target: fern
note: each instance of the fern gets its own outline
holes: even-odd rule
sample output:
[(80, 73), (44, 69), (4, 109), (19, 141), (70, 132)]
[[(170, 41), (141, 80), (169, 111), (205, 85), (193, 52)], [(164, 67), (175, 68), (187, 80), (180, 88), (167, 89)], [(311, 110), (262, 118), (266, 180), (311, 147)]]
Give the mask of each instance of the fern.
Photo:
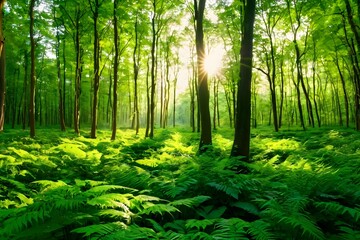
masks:
[(207, 219), (214, 219), (219, 218), (223, 215), (227, 208), (226, 206), (222, 206), (218, 208), (214, 208), (214, 206), (210, 205), (208, 206), (202, 207), (196, 210), (199, 215)]
[(110, 194), (106, 194), (99, 196), (87, 201), (87, 204), (94, 206), (98, 206), (101, 208), (119, 208), (126, 212), (129, 211), (130, 202), (129, 198), (132, 198), (133, 196), (132, 194), (128, 194), (108, 193)]
[(255, 221), (250, 223), (247, 232), (257, 240), (270, 240), (275, 239), (274, 235), (273, 234), (269, 232), (270, 224), (262, 220), (257, 220)]
[(184, 199), (177, 200), (170, 203), (169, 204), (173, 206), (186, 206), (190, 208), (193, 207), (195, 207), (208, 200), (211, 199), (209, 196), (196, 196), (196, 197)]
[(86, 194), (90, 196), (98, 196), (102, 194), (111, 190), (123, 190), (132, 191), (137, 191), (137, 190), (132, 188), (116, 185), (98, 185), (100, 186), (96, 186), (86, 191)]
[(217, 223), (215, 225), (216, 230), (215, 230), (210, 234), (216, 239), (232, 239), (243, 240), (247, 240), (249, 239), (245, 236), (247, 235), (246, 228), (249, 227), (249, 223), (241, 219), (236, 218), (233, 218), (229, 219), (223, 219), (221, 220)]
[(221, 183), (211, 182), (206, 185), (213, 187), (219, 191), (221, 191), (225, 193), (233, 198), (237, 200), (239, 196), (240, 191), (237, 185), (231, 181), (227, 182), (229, 183)]
[(180, 212), (179, 209), (176, 208), (168, 204), (155, 204), (148, 207), (147, 207), (140, 212), (139, 213), (140, 215), (144, 214), (147, 215), (154, 214), (158, 214), (162, 215), (164, 213), (169, 213), (171, 214), (173, 212)]
[(253, 204), (248, 202), (243, 202), (240, 201), (233, 203), (230, 205), (244, 210), (254, 215), (259, 216), (260, 212), (256, 205)]
[(126, 227), (126, 225), (124, 223), (120, 222), (111, 222), (113, 223), (99, 224), (91, 225), (83, 227), (77, 228), (71, 231), (71, 232), (76, 233), (83, 234), (83, 237), (88, 237), (94, 235), (95, 235), (100, 238), (102, 236), (108, 235), (120, 230), (125, 229)]
[(314, 202), (315, 206), (322, 209), (323, 212), (327, 212), (329, 211), (337, 215), (345, 215), (346, 213), (352, 217), (356, 222), (358, 222), (360, 218), (360, 212), (358, 208), (352, 208), (344, 206), (336, 202)]
[(206, 227), (214, 225), (215, 223), (219, 221), (219, 219), (205, 219), (201, 220), (195, 219), (190, 219), (186, 221), (186, 223), (185, 227), (188, 229), (196, 228), (198, 230), (205, 230)]

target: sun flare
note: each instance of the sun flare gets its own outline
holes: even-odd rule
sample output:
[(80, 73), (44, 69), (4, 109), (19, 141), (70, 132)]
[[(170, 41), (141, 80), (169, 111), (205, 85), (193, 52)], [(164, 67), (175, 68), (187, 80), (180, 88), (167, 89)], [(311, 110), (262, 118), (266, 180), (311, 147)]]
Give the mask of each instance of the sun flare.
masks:
[(215, 76), (215, 75), (219, 74), (222, 67), (223, 49), (219, 48), (216, 48), (209, 52), (209, 54), (205, 57), (204, 64), (204, 69), (207, 74), (211, 76)]

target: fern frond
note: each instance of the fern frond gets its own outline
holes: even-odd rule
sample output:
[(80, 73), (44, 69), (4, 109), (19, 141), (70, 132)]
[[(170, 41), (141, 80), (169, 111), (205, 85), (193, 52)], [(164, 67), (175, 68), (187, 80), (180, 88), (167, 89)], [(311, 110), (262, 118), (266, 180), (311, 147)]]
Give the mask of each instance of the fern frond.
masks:
[(347, 213), (357, 222), (360, 218), (360, 212), (358, 208), (352, 208), (344, 206), (336, 202), (315, 202), (315, 206), (323, 209), (321, 210), (324, 211), (330, 211), (335, 214), (338, 215), (344, 215)]
[(223, 215), (227, 208), (226, 206), (222, 206), (218, 208), (214, 208), (214, 206), (210, 205), (209, 206), (203, 207), (195, 211), (201, 216), (207, 219), (214, 219), (219, 218)]
[(158, 232), (165, 232), (164, 228), (158, 223), (152, 219), (147, 219), (147, 222), (148, 220), (151, 224), (153, 228), (154, 229)]
[(141, 202), (148, 202), (159, 201), (163, 200), (157, 197), (146, 195), (137, 195), (136, 197), (135, 195), (133, 199), (138, 201)]
[(114, 209), (106, 209), (98, 212), (98, 215), (101, 216), (108, 216), (115, 219), (122, 219), (129, 220), (131, 218), (132, 214), (129, 210), (128, 212), (121, 211)]
[(262, 220), (257, 220), (255, 221), (250, 223), (249, 227), (247, 231), (250, 235), (254, 237), (254, 239), (259, 240), (270, 240), (275, 239), (274, 235), (271, 233), (269, 231), (270, 224)]
[(128, 194), (108, 193), (110, 194), (105, 194), (94, 198), (87, 201), (87, 205), (88, 204), (92, 206), (98, 206), (102, 208), (120, 208), (124, 210), (125, 211), (129, 211), (130, 201), (130, 200), (133, 196), (132, 194)]
[(22, 190), (20, 191), (27, 192), (28, 190), (24, 184), (18, 181), (11, 179), (3, 177), (0, 176), (0, 185), (4, 186), (8, 186), (9, 189)]
[(195, 207), (208, 200), (212, 198), (208, 196), (195, 196), (197, 197), (183, 199), (177, 200), (170, 203), (169, 204), (173, 206), (186, 206), (190, 208), (193, 207)]
[(111, 190), (126, 190), (132, 192), (137, 191), (137, 190), (132, 188), (116, 185), (98, 185), (100, 186), (96, 186), (86, 191), (86, 194), (90, 196), (98, 196), (102, 194)]
[(120, 222), (111, 222), (113, 223), (101, 224), (91, 225), (83, 227), (77, 228), (71, 231), (71, 232), (76, 233), (83, 234), (83, 237), (88, 237), (94, 235), (95, 235), (99, 237), (111, 234), (117, 231), (124, 229), (126, 229), (127, 226), (124, 223)]
[(55, 189), (63, 186), (67, 186), (68, 185), (64, 182), (60, 180), (56, 181), (44, 180), (37, 180), (39, 181), (34, 181), (31, 183), (37, 184), (41, 186), (41, 192), (45, 192), (49, 190)]
[(39, 209), (35, 211), (32, 211), (26, 210), (21, 213), (23, 214), (16, 216), (12, 217), (4, 221), (3, 222), (4, 229), (6, 233), (11, 234), (15, 234), (28, 227), (32, 225), (43, 221), (50, 216), (48, 211), (47, 211), (42, 208)]
[(174, 230), (179, 233), (185, 233), (186, 231), (186, 226), (185, 228), (186, 223), (185, 220), (174, 220), (173, 222), (169, 222), (164, 225), (165, 230), (166, 229), (169, 229)]
[(169, 213), (171, 214), (173, 212), (180, 212), (179, 209), (176, 208), (168, 204), (155, 204), (151, 206), (144, 209), (139, 213), (140, 215), (143, 214), (149, 215), (150, 214), (158, 214), (162, 215), (164, 213)]
[(254, 215), (259, 216), (260, 212), (256, 205), (253, 204), (248, 202), (243, 202), (240, 201), (236, 202), (230, 205), (241, 209), (242, 209)]
[(230, 183), (221, 183), (211, 182), (207, 184), (207, 185), (215, 188), (216, 190), (221, 191), (225, 193), (233, 198), (237, 200), (240, 192), (239, 188), (231, 181), (228, 182)]
[(233, 218), (229, 219), (223, 219), (219, 221), (219, 222), (215, 224), (216, 230), (211, 233), (211, 237), (212, 236), (216, 239), (231, 239), (244, 240), (248, 240), (245, 229), (249, 227), (249, 223), (241, 219), (236, 218)]
[(196, 219), (190, 219), (186, 221), (186, 225), (184, 226), (188, 229), (195, 228), (198, 230), (205, 230), (206, 227), (213, 225), (220, 220), (218, 219), (204, 219), (200, 220)]
[(63, 199), (57, 199), (53, 201), (53, 203), (56, 209), (68, 211), (69, 210), (73, 210), (78, 209), (85, 204), (86, 200), (84, 197), (84, 199), (80, 198), (67, 199), (61, 198)]
[(303, 234), (308, 234), (311, 238), (320, 240), (325, 238), (323, 233), (314, 221), (310, 220), (308, 217), (303, 214), (299, 213), (293, 213), (289, 216), (286, 216), (282, 218), (279, 222), (284, 222), (294, 227), (295, 228), (300, 228), (303, 232)]
[(340, 226), (339, 230), (342, 232), (339, 236), (339, 239), (344, 240), (360, 239), (360, 232), (359, 230), (355, 230), (349, 227), (350, 226), (346, 226), (342, 225), (344, 226)]

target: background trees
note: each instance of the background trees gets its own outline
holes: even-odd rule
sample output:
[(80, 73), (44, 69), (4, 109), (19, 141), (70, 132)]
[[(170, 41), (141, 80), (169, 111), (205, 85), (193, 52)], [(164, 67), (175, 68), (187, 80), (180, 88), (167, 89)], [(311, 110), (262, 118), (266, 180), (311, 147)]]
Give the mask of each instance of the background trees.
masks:
[[(5, 114), (0, 115), (8, 126), (26, 128), (34, 123), (43, 126), (56, 125), (73, 129), (79, 135), (82, 126), (92, 127), (91, 136), (96, 137), (96, 128), (109, 128), (132, 127), (136, 130), (149, 126), (145, 136), (153, 137), (157, 127), (167, 128), (170, 124), (191, 126), (194, 132), (202, 130), (201, 145), (211, 143), (211, 125), (215, 127), (234, 127), (242, 107), (237, 106), (237, 80), (240, 73), (240, 45), (245, 44), (240, 36), (244, 35), (247, 1), (188, 1), (184, 4), (180, 2), (159, 0), (148, 2), (119, 1), (115, 7), (108, 1), (70, 1), (50, 0), (34, 3), (33, 44), (28, 35), (31, 24), (29, 8), (25, 1), (17, 0), (4, 4), (4, 34), (7, 44), (7, 60), (6, 71), (1, 71), (7, 78)], [(297, 126), (304, 129), (317, 126), (342, 125), (359, 128), (359, 55), (358, 30), (359, 22), (358, 3), (354, 1), (311, 1), (289, 0), (285, 1), (263, 0), (258, 2), (254, 26), (254, 65), (251, 104), (250, 122), (254, 128), (260, 125), (273, 125), (276, 132), (283, 127)], [(207, 73), (198, 69), (203, 59), (210, 62), (221, 59), (222, 63), (214, 76), (205, 81)], [(199, 45), (201, 24), (204, 32), (203, 43)], [(37, 67), (32, 71), (32, 56)], [(196, 48), (196, 31), (198, 36), (198, 43)], [(195, 49), (199, 55), (199, 60), (195, 55)], [(201, 21), (202, 10), (205, 18)], [(200, 120), (206, 121), (201, 127)], [(31, 51), (31, 44), (36, 47)]]

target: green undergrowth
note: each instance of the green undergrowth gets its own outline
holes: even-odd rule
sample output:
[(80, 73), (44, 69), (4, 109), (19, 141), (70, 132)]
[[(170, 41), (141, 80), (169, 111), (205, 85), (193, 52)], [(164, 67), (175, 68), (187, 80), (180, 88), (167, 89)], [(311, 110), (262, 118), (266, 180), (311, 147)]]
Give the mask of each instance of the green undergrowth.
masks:
[(255, 239), (260, 240), (281, 239), (360, 239), (360, 133), (347, 129), (311, 129), (307, 131), (285, 130), (275, 133), (268, 129), (257, 129), (252, 132), (252, 163), (243, 163), (251, 172), (247, 174), (240, 174), (235, 171), (241, 160), (229, 157), (232, 140), (232, 130), (218, 130), (213, 133), (213, 145), (205, 154), (197, 155), (199, 135), (182, 129), (157, 130), (154, 139), (147, 139), (135, 135), (133, 130), (119, 130), (117, 140), (110, 141), (110, 131), (98, 131), (98, 139), (89, 139), (85, 131), (79, 137), (70, 132), (65, 133), (52, 129), (39, 129), (35, 139), (28, 138), (28, 131), (8, 130), (0, 134), (0, 239), (239, 239)]

